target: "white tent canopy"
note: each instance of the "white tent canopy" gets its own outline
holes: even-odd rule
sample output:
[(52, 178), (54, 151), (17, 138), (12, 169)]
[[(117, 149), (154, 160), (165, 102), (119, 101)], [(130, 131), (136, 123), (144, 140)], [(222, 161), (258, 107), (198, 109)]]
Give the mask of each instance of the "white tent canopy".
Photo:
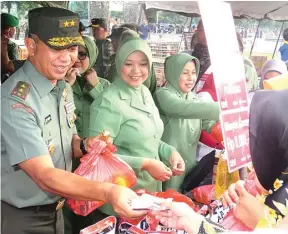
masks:
[[(274, 20), (288, 20), (288, 1), (227, 1), (231, 6), (234, 17), (249, 17), (257, 19), (261, 19), (268, 18)], [(161, 1), (155, 2), (145, 1), (146, 10), (151, 9), (172, 11), (173, 12), (188, 14), (192, 16), (198, 15), (199, 17), (200, 13), (197, 1)]]

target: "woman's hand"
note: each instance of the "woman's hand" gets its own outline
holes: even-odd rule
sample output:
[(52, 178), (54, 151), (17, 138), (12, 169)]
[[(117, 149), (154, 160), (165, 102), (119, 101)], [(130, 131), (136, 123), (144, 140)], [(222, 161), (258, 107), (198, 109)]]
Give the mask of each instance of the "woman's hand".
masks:
[(191, 207), (190, 207), (185, 203), (172, 202), (168, 202), (163, 204), (163, 206), (169, 208), (169, 210), (167, 211), (153, 211), (152, 213), (155, 217), (158, 220), (165, 226), (170, 228), (174, 228), (180, 230), (184, 230), (190, 234), (198, 233), (201, 223), (203, 219), (204, 218), (196, 214)]
[(69, 84), (71, 86), (75, 83), (77, 75), (79, 74), (79, 70), (76, 68), (70, 68), (67, 72), (65, 78), (65, 79)]
[(98, 86), (96, 85), (100, 82), (99, 81), (96, 71), (93, 68), (89, 69), (86, 73), (85, 78), (88, 83), (93, 87)]
[(223, 205), (226, 209), (227, 206), (232, 206), (234, 202), (236, 205), (234, 209), (234, 216), (238, 219), (249, 228), (254, 229), (257, 224), (259, 221), (264, 215), (264, 204), (261, 204), (259, 200), (249, 193), (247, 191), (244, 186), (245, 181), (239, 181), (236, 183), (231, 185), (227, 191), (223, 194)]
[(183, 159), (180, 154), (176, 151), (173, 151), (171, 154), (169, 161), (172, 168), (173, 176), (177, 176), (182, 175), (185, 170), (185, 163)]
[(146, 171), (155, 179), (163, 182), (169, 180), (172, 175), (172, 171), (162, 162), (158, 160), (154, 159), (145, 159), (142, 166), (142, 169)]

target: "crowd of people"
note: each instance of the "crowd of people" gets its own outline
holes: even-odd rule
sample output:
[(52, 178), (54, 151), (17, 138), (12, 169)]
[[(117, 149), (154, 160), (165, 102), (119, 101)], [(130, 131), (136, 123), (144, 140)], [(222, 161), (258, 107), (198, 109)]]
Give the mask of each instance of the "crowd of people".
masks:
[[(3, 73), (1, 79), (1, 137), (1, 184), (2, 188), (1, 207), (1, 232), (5, 234), (16, 233), (42, 234), (78, 233), (82, 229), (111, 215), (135, 218), (144, 216), (147, 211), (134, 211), (128, 203), (138, 196), (131, 189), (113, 184), (88, 180), (72, 173), (80, 163), (79, 159), (86, 154), (104, 129), (109, 132), (112, 142), (117, 148), (117, 155), (133, 169), (137, 177), (137, 184), (133, 189), (141, 188), (156, 192), (172, 189), (179, 191), (185, 177), (197, 165), (196, 150), (202, 130), (209, 132), (212, 126), (219, 121), (220, 108), (217, 99), (213, 76), (204, 82), (198, 82), (211, 65), (204, 28), (201, 20), (197, 28), (197, 41), (192, 51), (168, 56), (165, 61), (164, 68), (166, 80), (162, 87), (157, 88), (151, 50), (135, 24), (123, 24), (113, 28), (109, 36), (106, 20), (102, 18), (93, 18), (89, 26), (94, 37), (80, 35), (85, 30), (76, 13), (60, 8), (43, 7), (30, 10), (28, 15), (29, 27), (25, 42), (29, 55), (27, 61), (21, 61), (9, 56), (11, 35), (19, 20), (12, 15), (1, 13), (1, 65)], [(243, 57), (248, 91), (253, 93), (250, 110), (250, 145), (252, 161), (257, 176), (259, 189), (265, 194), (265, 201), (260, 201), (247, 192), (242, 181), (231, 185), (221, 198), (226, 207), (236, 203), (235, 216), (251, 229), (266, 228), (286, 229), (288, 224), (287, 216), (288, 182), (287, 178), (288, 158), (288, 114), (287, 110), (288, 86), (279, 91), (263, 91), (263, 82), (288, 72), (283, 60), (270, 60), (263, 66), (259, 83), (253, 62)], [(162, 204), (170, 208), (169, 212), (154, 212), (155, 217), (169, 227), (186, 230), (189, 234), (226, 232), (227, 230), (197, 214), (186, 205), (173, 203)], [(86, 201), (99, 200), (108, 203), (84, 217), (74, 214), (64, 203), (67, 198)], [(241, 36), (237, 34), (239, 49), (243, 52)], [(199, 97), (200, 93), (206, 93), (211, 97), (204, 99)]]

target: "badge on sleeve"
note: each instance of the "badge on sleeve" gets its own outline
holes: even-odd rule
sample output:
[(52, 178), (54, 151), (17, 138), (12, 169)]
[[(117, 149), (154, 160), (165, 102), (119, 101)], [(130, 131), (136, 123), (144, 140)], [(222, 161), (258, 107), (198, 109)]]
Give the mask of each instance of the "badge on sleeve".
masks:
[(17, 97), (22, 98), (20, 99), (26, 100), (27, 97), (30, 91), (30, 89), (31, 85), (26, 82), (23, 81), (19, 81), (13, 90), (12, 89), (11, 95)]

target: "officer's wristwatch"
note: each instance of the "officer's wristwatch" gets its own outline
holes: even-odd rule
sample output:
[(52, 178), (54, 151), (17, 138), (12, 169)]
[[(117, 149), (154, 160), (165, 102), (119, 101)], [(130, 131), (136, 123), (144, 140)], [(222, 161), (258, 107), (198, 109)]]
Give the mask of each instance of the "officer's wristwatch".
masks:
[(80, 140), (80, 149), (84, 156), (85, 155), (88, 153), (86, 149), (85, 142), (86, 138), (84, 138)]

